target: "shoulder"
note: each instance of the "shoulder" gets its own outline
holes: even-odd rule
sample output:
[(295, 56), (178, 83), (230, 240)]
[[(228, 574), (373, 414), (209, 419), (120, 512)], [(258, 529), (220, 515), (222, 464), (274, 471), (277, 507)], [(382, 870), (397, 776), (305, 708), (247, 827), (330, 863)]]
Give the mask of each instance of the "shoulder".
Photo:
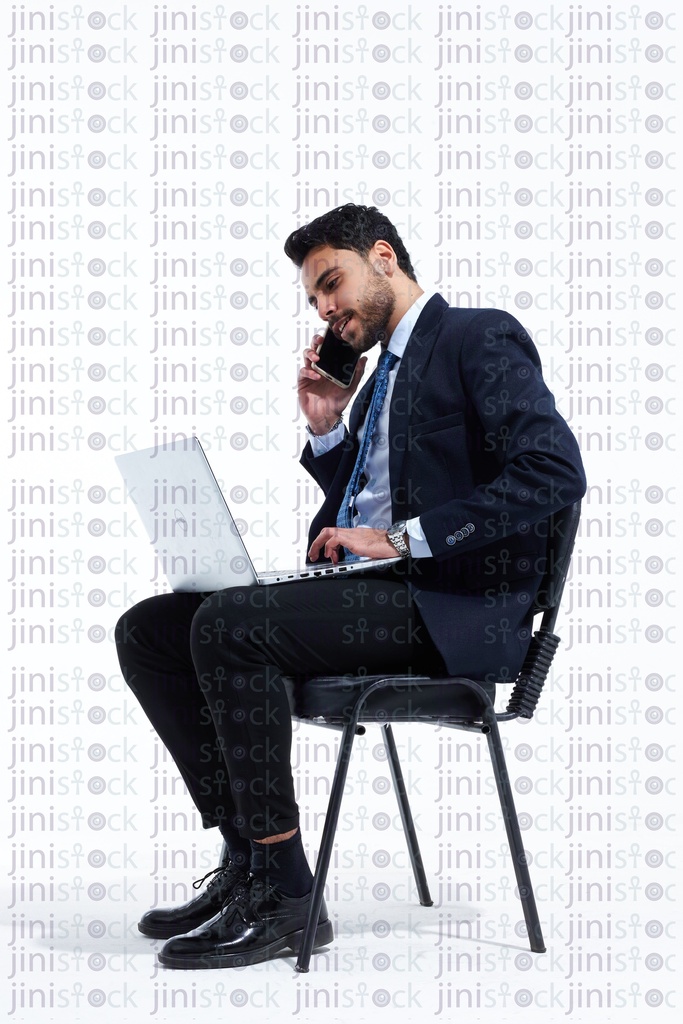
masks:
[(508, 311), (495, 308), (466, 308), (448, 307), (444, 312), (442, 323), (442, 333), (457, 332), (464, 348), (483, 348), (490, 351), (512, 345), (526, 352), (536, 361), (538, 356), (530, 334), (515, 316)]
[(462, 329), (468, 329), (475, 333), (490, 330), (506, 334), (515, 334), (520, 341), (531, 340), (530, 336), (518, 319), (508, 311), (495, 308), (474, 308), (452, 307), (448, 306), (443, 313), (444, 323), (450, 326), (456, 326)]

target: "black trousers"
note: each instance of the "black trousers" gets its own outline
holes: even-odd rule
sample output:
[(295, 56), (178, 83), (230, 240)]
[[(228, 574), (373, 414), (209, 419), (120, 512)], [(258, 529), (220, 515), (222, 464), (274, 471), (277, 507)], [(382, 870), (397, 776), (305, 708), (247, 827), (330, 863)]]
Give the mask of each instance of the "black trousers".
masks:
[(124, 614), (117, 625), (116, 642), (122, 674), (175, 762), (206, 827), (225, 824), (247, 838), (257, 839), (286, 832), (299, 824), (291, 767), (291, 714), (287, 688), (313, 676), (392, 672), (445, 673), (444, 665), (423, 624), (405, 583), (391, 573), (273, 585), (231, 588), (208, 595), (180, 593), (148, 598)]

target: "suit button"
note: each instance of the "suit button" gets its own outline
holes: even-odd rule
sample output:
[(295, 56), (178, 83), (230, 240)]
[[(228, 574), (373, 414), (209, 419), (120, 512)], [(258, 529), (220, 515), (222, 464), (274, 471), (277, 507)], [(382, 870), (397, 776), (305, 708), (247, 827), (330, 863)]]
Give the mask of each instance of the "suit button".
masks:
[(467, 525), (466, 523), (466, 527), (469, 531), (469, 533), (473, 533), (475, 531), (475, 527), (473, 523), (468, 523)]
[(454, 536), (456, 541), (460, 541), (464, 539), (465, 535), (462, 531), (458, 530), (455, 534)]
[(448, 535), (446, 538), (446, 543), (451, 546), (455, 544), (456, 542), (456, 537), (453, 535)]

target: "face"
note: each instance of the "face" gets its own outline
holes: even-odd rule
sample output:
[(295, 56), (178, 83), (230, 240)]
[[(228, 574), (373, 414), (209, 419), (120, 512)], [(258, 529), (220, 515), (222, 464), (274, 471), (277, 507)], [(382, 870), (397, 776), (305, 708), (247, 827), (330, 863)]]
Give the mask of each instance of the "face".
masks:
[(302, 267), (302, 281), (309, 301), (338, 337), (346, 341), (359, 353), (367, 351), (378, 342), (386, 341), (389, 335), (390, 322), (396, 306), (396, 297), (387, 276), (373, 265), (373, 250), (367, 260), (355, 252), (323, 246), (308, 253)]

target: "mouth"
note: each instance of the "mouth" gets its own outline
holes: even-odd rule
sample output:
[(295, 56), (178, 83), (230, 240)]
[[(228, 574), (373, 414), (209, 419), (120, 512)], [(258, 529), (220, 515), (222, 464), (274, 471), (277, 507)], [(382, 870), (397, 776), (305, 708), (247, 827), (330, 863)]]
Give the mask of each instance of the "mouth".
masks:
[(344, 331), (352, 317), (352, 314), (350, 314), (339, 320), (334, 324), (332, 329), (334, 334), (341, 339), (344, 340)]

